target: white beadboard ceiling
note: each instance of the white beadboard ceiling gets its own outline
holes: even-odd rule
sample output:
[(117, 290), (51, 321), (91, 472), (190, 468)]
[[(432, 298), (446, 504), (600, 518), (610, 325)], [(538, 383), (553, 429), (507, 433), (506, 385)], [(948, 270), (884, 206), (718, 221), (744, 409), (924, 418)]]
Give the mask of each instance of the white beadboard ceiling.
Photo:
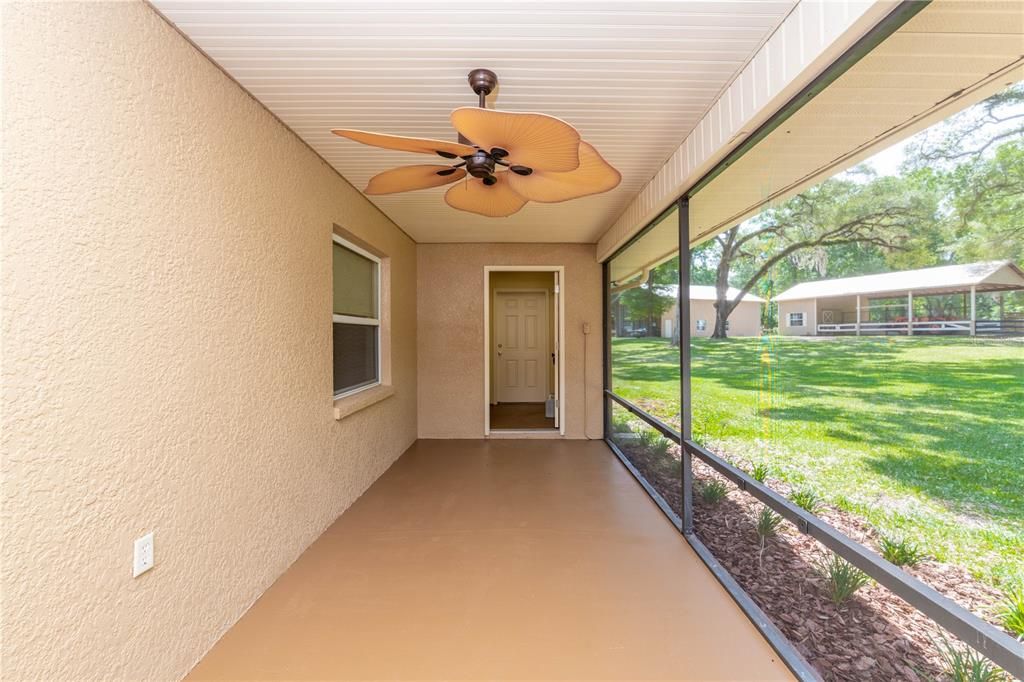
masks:
[(482, 67), (496, 71), (501, 82), (488, 107), (511, 111), (538, 111), (571, 122), (624, 176), (621, 185), (610, 193), (557, 204), (530, 204), (510, 218), (490, 219), (452, 209), (443, 202), (444, 187), (371, 199), (418, 242), (595, 242), (675, 150), (720, 93), (794, 6), (797, 0), (666, 0), (578, 2), (422, 0), (418, 2), (152, 0), (156, 8), (360, 190), (374, 174), (399, 165), (422, 163), (429, 157), (363, 146), (331, 135), (330, 128), (353, 128), (393, 134), (456, 140), (448, 119), (451, 109), (477, 103), (465, 79), (471, 68)]

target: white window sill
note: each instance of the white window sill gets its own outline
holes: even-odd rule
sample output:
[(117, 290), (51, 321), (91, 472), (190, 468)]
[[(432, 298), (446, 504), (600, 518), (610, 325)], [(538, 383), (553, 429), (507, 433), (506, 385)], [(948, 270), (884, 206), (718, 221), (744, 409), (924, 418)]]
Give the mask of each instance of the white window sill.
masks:
[(340, 420), (352, 414), (391, 397), (394, 393), (393, 386), (383, 384), (349, 395), (334, 400), (334, 420)]

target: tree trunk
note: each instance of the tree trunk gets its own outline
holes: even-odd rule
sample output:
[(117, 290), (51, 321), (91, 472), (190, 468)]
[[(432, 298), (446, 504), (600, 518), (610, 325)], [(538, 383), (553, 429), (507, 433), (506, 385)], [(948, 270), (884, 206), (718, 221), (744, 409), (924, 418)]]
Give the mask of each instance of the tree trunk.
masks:
[(728, 299), (728, 286), (731, 263), (731, 259), (724, 252), (716, 271), (716, 300), (714, 304), (715, 312), (715, 325), (711, 338), (720, 339), (727, 339), (726, 322), (731, 311), (730, 303)]
[(681, 306), (678, 300), (675, 308), (675, 312), (671, 342), (671, 347), (676, 347), (680, 346), (681, 340)]
[(729, 312), (727, 303), (720, 305), (721, 301), (716, 301), (715, 306), (716, 315), (714, 331), (711, 338), (720, 339), (727, 339), (727, 334), (726, 324)]

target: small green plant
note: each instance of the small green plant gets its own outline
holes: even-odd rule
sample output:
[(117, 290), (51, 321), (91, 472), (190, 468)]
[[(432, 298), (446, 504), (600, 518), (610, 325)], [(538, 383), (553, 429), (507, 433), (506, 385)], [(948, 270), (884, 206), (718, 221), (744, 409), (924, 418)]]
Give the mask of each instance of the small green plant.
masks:
[(672, 443), (657, 432), (650, 429), (643, 429), (639, 435), (640, 441), (643, 446), (657, 456), (662, 456), (666, 455)]
[(953, 682), (1002, 682), (1009, 679), (1003, 671), (974, 650), (967, 647), (959, 647), (952, 644), (943, 637), (939, 648), (946, 667), (946, 673)]
[(776, 535), (782, 521), (782, 516), (763, 506), (757, 518), (756, 531), (760, 539), (763, 547), (765, 540)]
[(858, 590), (871, 582), (870, 577), (836, 554), (830, 554), (828, 559), (821, 561), (818, 566), (819, 572), (825, 578), (829, 595), (835, 605), (839, 605), (846, 601)]
[(763, 463), (758, 463), (753, 466), (751, 473), (752, 478), (760, 483), (764, 483), (768, 476), (769, 472), (768, 466)]
[(1018, 637), (1024, 636), (1024, 582), (1005, 592), (999, 607), (998, 615), (1004, 627)]
[(806, 488), (793, 491), (790, 496), (790, 500), (798, 506), (812, 514), (817, 514), (821, 509), (823, 504), (821, 498), (811, 490)]
[(902, 537), (893, 537), (882, 535), (879, 542), (882, 555), (886, 560), (898, 566), (914, 566), (925, 558), (925, 554), (914, 542)]
[(726, 497), (728, 490), (725, 484), (721, 481), (717, 479), (713, 479), (701, 485), (700, 492), (701, 498), (705, 503), (712, 504), (717, 503)]
[(762, 564), (763, 555), (767, 539), (776, 535), (782, 521), (782, 517), (767, 507), (762, 507), (757, 519), (755, 528), (760, 540), (760, 547), (758, 556), (759, 560), (759, 568)]

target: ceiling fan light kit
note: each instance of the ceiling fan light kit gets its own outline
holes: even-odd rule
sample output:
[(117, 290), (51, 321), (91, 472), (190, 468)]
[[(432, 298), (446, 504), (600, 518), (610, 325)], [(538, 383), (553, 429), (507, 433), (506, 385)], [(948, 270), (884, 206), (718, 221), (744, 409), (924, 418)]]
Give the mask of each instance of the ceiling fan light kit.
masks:
[(517, 212), (528, 202), (555, 203), (612, 190), (621, 180), (621, 175), (568, 123), (546, 114), (504, 112), (486, 109), (486, 97), (497, 87), (498, 77), (488, 69), (475, 69), (468, 75), (469, 84), (479, 98), (479, 106), (458, 108), (451, 113), (451, 123), (459, 135), (459, 142), (406, 137), (345, 129), (333, 129), (332, 133), (363, 144), (387, 149), (434, 155), (459, 162), (452, 165), (429, 164), (400, 167), (377, 174), (369, 182), (363, 193), (369, 195), (382, 195), (437, 187), (465, 180), (449, 188), (444, 199), (450, 207), (488, 217), (505, 217)]

